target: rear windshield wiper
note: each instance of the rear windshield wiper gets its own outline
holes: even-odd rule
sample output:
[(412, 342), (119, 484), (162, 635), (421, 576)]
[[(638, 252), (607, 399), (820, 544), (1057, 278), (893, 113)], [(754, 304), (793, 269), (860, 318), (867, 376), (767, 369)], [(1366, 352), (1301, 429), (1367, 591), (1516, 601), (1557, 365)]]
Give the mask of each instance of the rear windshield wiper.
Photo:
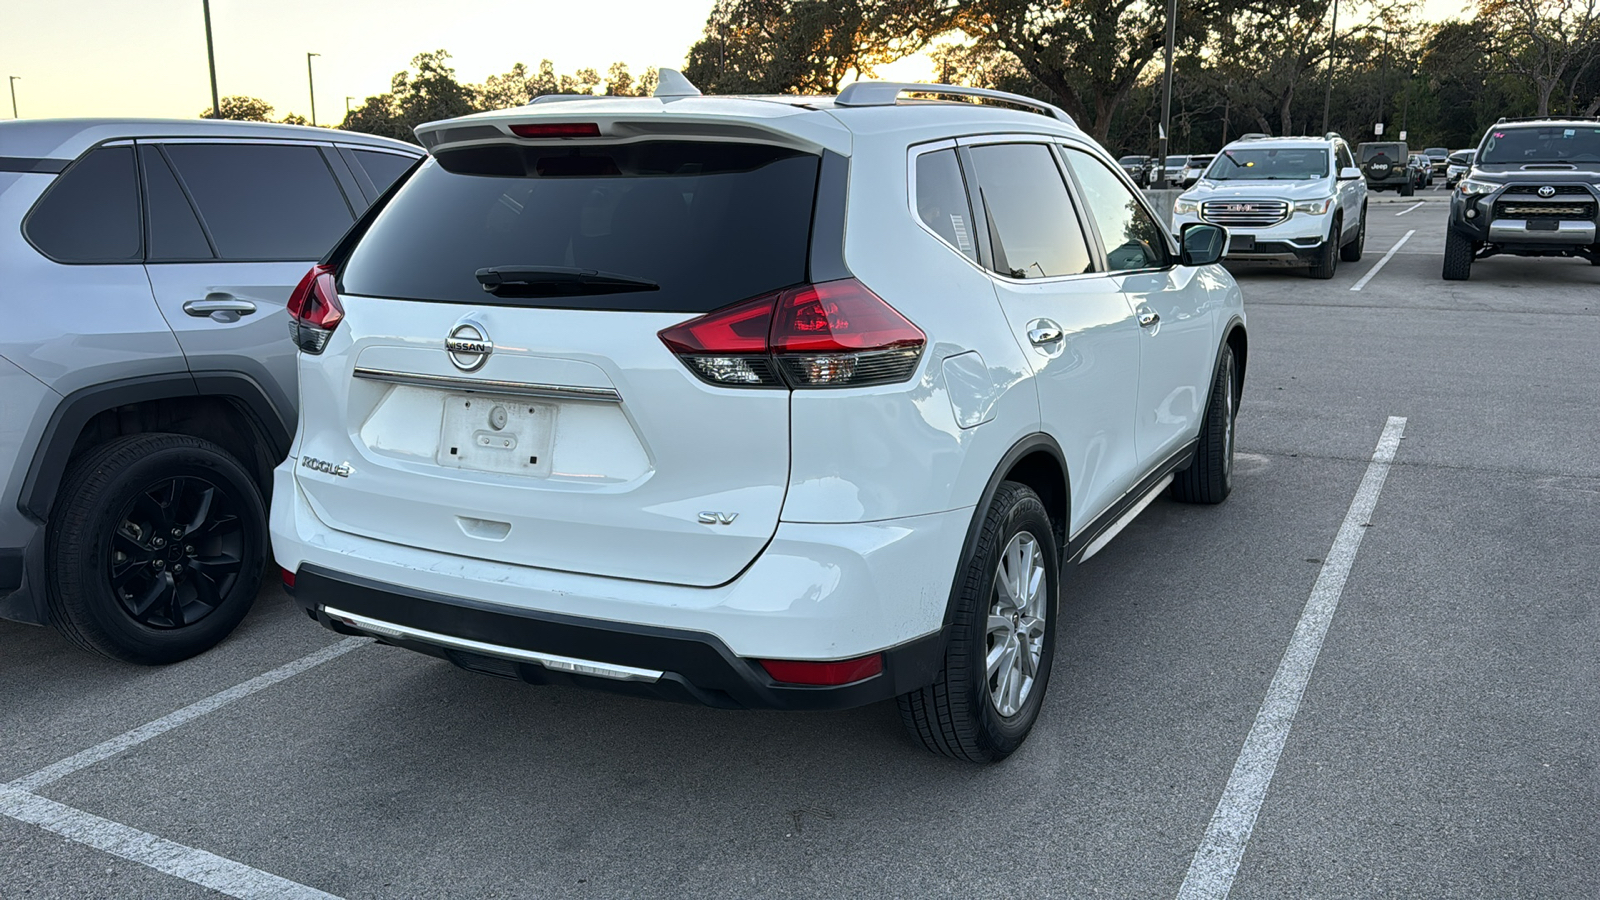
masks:
[(498, 266), (478, 269), (474, 275), (485, 290), (498, 296), (511, 297), (574, 296), (660, 290), (659, 283), (646, 279), (589, 269), (552, 266)]

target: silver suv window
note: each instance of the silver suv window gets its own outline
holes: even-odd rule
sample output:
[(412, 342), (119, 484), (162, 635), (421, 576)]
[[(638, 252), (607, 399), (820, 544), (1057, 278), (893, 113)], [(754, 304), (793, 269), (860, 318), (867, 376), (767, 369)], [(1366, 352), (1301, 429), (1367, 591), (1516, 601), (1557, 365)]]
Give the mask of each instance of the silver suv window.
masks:
[(173, 143), (165, 146), (166, 153), (202, 216), (220, 259), (239, 261), (293, 261), (319, 259), (351, 225), (355, 217), (319, 147), (311, 145), (267, 144)]
[(25, 221), (24, 233), (39, 250), (55, 261), (72, 263), (137, 262), (143, 257), (137, 177), (134, 166), (134, 154), (131, 145), (96, 148), (57, 177)]
[(139, 154), (144, 177), (149, 248), (147, 258), (152, 261), (185, 261), (214, 259), (214, 254), (203, 229), (189, 201), (158, 148), (150, 145), (140, 146)]
[(1029, 279), (1081, 274), (1093, 271), (1092, 257), (1052, 149), (1045, 144), (1010, 143), (975, 146), (970, 151), (988, 226), (995, 272), (1012, 278)]

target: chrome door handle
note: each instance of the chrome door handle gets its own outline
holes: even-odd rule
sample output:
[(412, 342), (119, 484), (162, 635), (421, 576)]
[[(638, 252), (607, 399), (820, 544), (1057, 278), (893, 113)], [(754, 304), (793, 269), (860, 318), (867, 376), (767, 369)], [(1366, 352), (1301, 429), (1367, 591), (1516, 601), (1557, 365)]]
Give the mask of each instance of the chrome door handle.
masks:
[(1030, 342), (1036, 346), (1044, 345), (1060, 341), (1064, 334), (1058, 325), (1041, 323), (1030, 328), (1027, 333)]
[(214, 293), (201, 300), (189, 300), (182, 305), (183, 312), (195, 317), (209, 317), (220, 322), (236, 322), (240, 316), (253, 314), (257, 308), (252, 301), (240, 299), (226, 293)]
[(1138, 322), (1141, 327), (1149, 327), (1160, 322), (1159, 314), (1153, 310), (1148, 308), (1142, 308), (1138, 310)]

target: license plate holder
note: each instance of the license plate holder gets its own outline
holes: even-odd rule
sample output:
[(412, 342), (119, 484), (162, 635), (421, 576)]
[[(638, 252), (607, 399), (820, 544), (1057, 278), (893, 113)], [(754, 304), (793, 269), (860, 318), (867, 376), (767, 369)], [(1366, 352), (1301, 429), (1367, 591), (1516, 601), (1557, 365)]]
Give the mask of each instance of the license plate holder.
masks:
[(1552, 218), (1532, 218), (1527, 220), (1526, 229), (1529, 231), (1559, 231), (1559, 220)]
[(503, 474), (547, 476), (552, 472), (551, 453), (555, 431), (556, 407), (516, 397), (481, 394), (463, 395), (452, 394), (445, 397), (436, 461), (440, 466)]
[(1256, 239), (1254, 235), (1244, 234), (1230, 235), (1229, 251), (1248, 252), (1255, 250)]

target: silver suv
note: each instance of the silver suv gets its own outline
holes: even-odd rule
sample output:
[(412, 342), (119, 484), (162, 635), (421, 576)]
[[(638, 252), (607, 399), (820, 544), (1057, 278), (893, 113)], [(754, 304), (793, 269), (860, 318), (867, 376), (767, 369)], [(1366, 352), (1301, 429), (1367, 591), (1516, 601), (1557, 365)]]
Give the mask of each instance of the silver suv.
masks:
[(175, 661), (205, 650), (230, 634), (253, 602), (267, 551), (265, 511), (272, 467), (287, 453), (295, 414), (295, 350), (288, 333), (285, 301), (303, 274), (422, 153), (402, 142), (319, 129), (254, 123), (140, 120), (30, 120), (0, 123), (0, 271), (5, 271), (4, 329), (0, 331), (0, 617), (35, 624), (55, 623), (74, 642), (118, 659), (149, 664)]

